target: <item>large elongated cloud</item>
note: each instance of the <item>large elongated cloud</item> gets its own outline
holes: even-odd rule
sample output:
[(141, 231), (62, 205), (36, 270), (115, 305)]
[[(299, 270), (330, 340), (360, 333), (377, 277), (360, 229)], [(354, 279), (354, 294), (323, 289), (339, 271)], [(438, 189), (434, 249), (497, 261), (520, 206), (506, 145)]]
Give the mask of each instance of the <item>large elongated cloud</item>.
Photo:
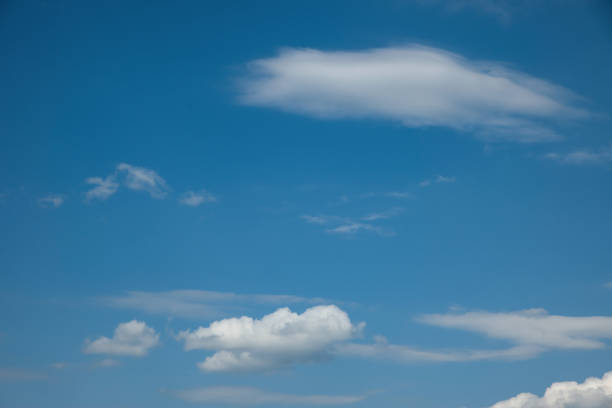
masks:
[(119, 324), (115, 330), (112, 338), (105, 337), (101, 337), (91, 342), (86, 342), (83, 352), (90, 354), (102, 354), (121, 355), (141, 357), (146, 355), (150, 349), (158, 345), (159, 341), (159, 336), (154, 329), (147, 326), (144, 322), (134, 320), (129, 322)]
[(226, 387), (221, 386), (215, 387), (200, 388), (179, 391), (174, 394), (179, 398), (189, 402), (207, 404), (211, 404), (234, 405), (238, 406), (279, 405), (283, 406), (292, 405), (322, 406), (352, 404), (365, 399), (365, 396), (354, 395), (304, 395), (270, 392), (250, 387)]
[(284, 49), (275, 57), (252, 61), (248, 65), (248, 74), (241, 83), (241, 102), (252, 105), (270, 107), (320, 118), (377, 118), (395, 120), (409, 127), (440, 126), (475, 132), (479, 137), (491, 140), (506, 140), (522, 142), (537, 142), (553, 140), (559, 137), (553, 129), (553, 124), (564, 119), (583, 117), (585, 112), (574, 106), (572, 94), (563, 88), (546, 81), (506, 68), (500, 64), (470, 61), (458, 55), (440, 49), (416, 45), (354, 51), (323, 51), (312, 49)]
[(545, 350), (554, 349), (595, 349), (602, 348), (606, 345), (600, 340), (612, 338), (612, 317), (602, 316), (573, 317), (569, 316), (549, 315), (544, 309), (531, 309), (515, 312), (503, 313), (477, 312), (423, 315), (419, 320), (424, 323), (440, 327), (460, 329), (480, 333), (492, 338), (510, 341), (518, 345), (535, 349)]
[(384, 337), (377, 337), (374, 344), (345, 343), (337, 345), (335, 351), (342, 355), (389, 360), (402, 363), (410, 363), (418, 361), (445, 362), (458, 362), (488, 360), (507, 360), (528, 359), (550, 350), (586, 350), (604, 348), (605, 344), (602, 340), (612, 338), (612, 317), (602, 316), (594, 316), (576, 317), (552, 315), (541, 309), (531, 309), (506, 313), (477, 312), (422, 315), (418, 320), (423, 323), (444, 328), (464, 330), (482, 334), (511, 344), (507, 348), (455, 350), (425, 350), (414, 346), (388, 343)]
[(274, 369), (289, 366), (299, 362), (305, 362), (319, 360), (327, 357), (333, 344), (352, 338), (364, 325), (354, 325), (344, 311), (333, 305), (311, 307), (300, 314), (292, 312), (289, 308), (281, 308), (259, 319), (255, 319), (245, 316), (215, 321), (207, 327), (201, 327), (192, 331), (183, 331), (178, 334), (178, 338), (184, 341), (185, 350), (203, 349), (216, 351), (211, 355), (198, 365), (203, 371), (245, 371)]
[(579, 383), (571, 381), (554, 383), (547, 389), (542, 397), (529, 393), (522, 393), (510, 399), (496, 403), (490, 408), (607, 408), (612, 407), (612, 372), (608, 372), (601, 378), (588, 378), (583, 383)]

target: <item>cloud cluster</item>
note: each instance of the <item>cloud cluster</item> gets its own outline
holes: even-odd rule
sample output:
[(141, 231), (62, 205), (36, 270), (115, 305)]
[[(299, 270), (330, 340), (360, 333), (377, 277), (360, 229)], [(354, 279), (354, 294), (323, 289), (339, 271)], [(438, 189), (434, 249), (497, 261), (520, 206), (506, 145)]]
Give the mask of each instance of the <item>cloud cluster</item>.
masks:
[(556, 85), (504, 67), (500, 64), (473, 62), (444, 50), (416, 45), (354, 51), (323, 51), (312, 49), (283, 49), (277, 57), (255, 60), (248, 64), (248, 74), (241, 84), (241, 101), (246, 104), (269, 107), (321, 118), (377, 118), (394, 120), (410, 127), (437, 126), (473, 132), (481, 138), (492, 141), (501, 140), (520, 142), (543, 142), (560, 138), (550, 124), (559, 120), (585, 117), (586, 113), (573, 105), (573, 97), (570, 92)]
[(147, 326), (144, 322), (133, 320), (129, 322), (119, 324), (115, 330), (112, 338), (105, 337), (101, 337), (93, 341), (86, 341), (83, 351), (88, 354), (103, 354), (118, 355), (142, 357), (148, 354), (149, 350), (159, 344), (159, 336), (154, 329)]
[(342, 395), (338, 396), (328, 395), (301, 395), (270, 392), (250, 387), (213, 387), (201, 388), (179, 391), (175, 393), (178, 398), (193, 403), (212, 404), (253, 406), (262, 405), (296, 405), (319, 406), (340, 405), (356, 403), (366, 398), (363, 396), (358, 396)]
[(240, 294), (229, 292), (225, 292), (198, 290), (173, 290), (160, 292), (130, 291), (123, 295), (106, 297), (100, 299), (104, 304), (114, 307), (138, 310), (148, 313), (162, 315), (168, 317), (201, 318), (213, 318), (225, 315), (229, 312), (236, 312), (246, 306), (261, 304), (270, 305), (305, 304), (316, 304), (325, 303), (326, 299), (316, 298), (309, 298), (290, 295), (260, 294)]
[(216, 351), (211, 355), (198, 365), (203, 371), (240, 371), (263, 370), (280, 368), (303, 362), (320, 360), (329, 356), (330, 349), (334, 344), (348, 340), (358, 333), (364, 325), (354, 325), (344, 311), (333, 305), (308, 307), (302, 314), (293, 313), (289, 308), (281, 308), (259, 319), (255, 319), (245, 316), (215, 321), (207, 327), (201, 327), (192, 331), (187, 330), (179, 333), (177, 337), (184, 342), (185, 350), (202, 349)]
[(490, 408), (608, 408), (612, 406), (612, 372), (608, 372), (601, 378), (587, 378), (583, 383), (579, 383), (571, 381), (554, 383), (547, 389), (542, 397), (529, 393), (522, 393), (510, 399), (496, 403)]
[(144, 191), (154, 198), (161, 199), (165, 198), (169, 190), (166, 181), (153, 170), (124, 163), (120, 163), (116, 167), (113, 173), (104, 178), (98, 177), (91, 177), (86, 179), (86, 183), (95, 186), (85, 193), (85, 201), (98, 200), (106, 200), (118, 191), (120, 185), (124, 185), (126, 188), (137, 191)]

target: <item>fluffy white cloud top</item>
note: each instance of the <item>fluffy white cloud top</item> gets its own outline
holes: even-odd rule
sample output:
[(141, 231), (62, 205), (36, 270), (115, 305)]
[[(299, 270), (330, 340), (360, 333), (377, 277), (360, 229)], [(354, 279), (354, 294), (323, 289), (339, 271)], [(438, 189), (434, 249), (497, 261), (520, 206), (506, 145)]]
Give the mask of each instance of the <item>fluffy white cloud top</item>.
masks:
[(141, 357), (147, 355), (150, 349), (159, 344), (159, 336), (154, 329), (147, 326), (144, 322), (133, 320), (129, 322), (119, 324), (115, 330), (112, 338), (105, 337), (101, 337), (93, 341), (87, 341), (83, 351), (88, 354), (101, 354), (120, 355)]
[(522, 393), (510, 399), (496, 403), (490, 408), (607, 408), (612, 407), (612, 372), (608, 372), (601, 378), (588, 378), (582, 383), (578, 383), (573, 381), (553, 383), (545, 392), (542, 397), (529, 393)]
[(315, 361), (328, 357), (332, 346), (337, 343), (348, 340), (361, 331), (363, 324), (354, 325), (345, 311), (333, 305), (321, 305), (306, 309), (302, 314), (294, 313), (288, 308), (281, 308), (272, 313), (257, 319), (245, 316), (215, 321), (207, 327), (201, 327), (192, 331), (181, 331), (177, 337), (184, 342), (185, 350), (203, 349), (216, 351), (211, 355), (198, 365), (203, 371), (241, 371), (274, 369), (288, 366), (301, 362)]
[(480, 137), (491, 141), (542, 142), (560, 138), (551, 125), (559, 121), (584, 117), (586, 112), (574, 106), (574, 96), (562, 87), (507, 68), (497, 63), (470, 61), (458, 55), (440, 49), (416, 45), (405, 46), (351, 51), (326, 51), (290, 48), (284, 49), (275, 57), (252, 61), (248, 65), (248, 74), (241, 82), (241, 101), (246, 104), (269, 107), (321, 118), (377, 118), (395, 120), (409, 127), (438, 126), (473, 132)]
[(301, 395), (272, 392), (265, 391), (257, 388), (247, 387), (229, 387), (217, 386), (179, 391), (175, 393), (177, 397), (188, 402), (206, 404), (237, 405), (251, 406), (266, 405), (302, 405), (313, 406), (336, 405), (353, 404), (366, 398), (363, 396), (335, 395)]

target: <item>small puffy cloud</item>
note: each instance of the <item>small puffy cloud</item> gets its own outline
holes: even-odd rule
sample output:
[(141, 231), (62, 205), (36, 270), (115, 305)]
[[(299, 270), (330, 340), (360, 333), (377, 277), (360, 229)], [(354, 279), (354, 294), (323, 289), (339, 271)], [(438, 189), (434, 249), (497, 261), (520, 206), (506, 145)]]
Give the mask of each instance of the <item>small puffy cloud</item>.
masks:
[(324, 406), (352, 404), (364, 400), (366, 396), (354, 395), (308, 395), (288, 394), (265, 391), (257, 388), (247, 387), (228, 387), (218, 386), (216, 387), (197, 388), (188, 390), (178, 391), (173, 393), (179, 398), (188, 402), (215, 405), (252, 406), (267, 405), (265, 406), (276, 405), (286, 406), (291, 405)]
[(159, 344), (159, 336), (154, 329), (147, 326), (144, 322), (133, 320), (129, 322), (119, 324), (115, 330), (112, 338), (105, 337), (101, 337), (93, 341), (87, 341), (83, 351), (88, 354), (101, 354), (120, 355), (141, 357), (147, 355), (149, 350)]
[(544, 158), (568, 165), (601, 165), (609, 163), (612, 163), (612, 146), (598, 150), (580, 149), (565, 153), (560, 153), (552, 152), (544, 155)]
[(179, 198), (179, 202), (182, 204), (193, 207), (196, 207), (204, 203), (213, 202), (217, 201), (217, 197), (210, 193), (205, 190), (201, 190), (196, 192), (192, 191), (188, 191)]
[(209, 318), (218, 317), (246, 306), (257, 305), (318, 304), (325, 303), (326, 299), (316, 298), (311, 298), (289, 295), (267, 294), (240, 294), (229, 292), (225, 292), (198, 290), (174, 290), (158, 292), (133, 291), (117, 296), (104, 297), (100, 301), (109, 306), (142, 311), (147, 313), (161, 315), (168, 317), (201, 318)]
[(88, 201), (96, 199), (99, 200), (105, 200), (114, 194), (115, 194), (119, 187), (119, 183), (115, 179), (115, 175), (110, 175), (105, 178), (95, 177), (91, 177), (86, 179), (86, 183), (95, 186), (95, 187), (85, 193), (85, 200)]
[(44, 197), (38, 199), (38, 202), (41, 207), (48, 208), (58, 208), (64, 203), (65, 199), (63, 195), (59, 194), (51, 194)]
[(325, 232), (336, 235), (353, 236), (360, 232), (371, 232), (381, 236), (394, 236), (395, 234), (393, 230), (375, 224), (375, 222), (392, 218), (397, 216), (402, 213), (403, 208), (393, 208), (386, 211), (370, 213), (357, 219), (346, 217), (323, 215), (302, 215), (301, 218), (310, 224), (326, 225)]
[(606, 345), (600, 340), (612, 338), (612, 317), (600, 316), (577, 317), (550, 315), (543, 309), (529, 309), (520, 311), (506, 313), (474, 312), (424, 315), (418, 319), (423, 323), (439, 327), (459, 329), (480, 333), (492, 338), (510, 341), (524, 347), (536, 348), (541, 350), (558, 349), (595, 349), (602, 348)]
[(276, 369), (293, 365), (297, 363), (314, 361), (328, 357), (332, 346), (337, 343), (350, 339), (360, 331), (364, 324), (353, 325), (347, 313), (333, 305), (308, 307), (302, 314), (293, 313), (289, 308), (281, 308), (259, 319), (244, 316), (216, 321), (205, 327), (201, 327), (192, 331), (187, 330), (179, 333), (177, 339), (184, 341), (185, 350), (202, 349), (216, 351), (211, 355), (198, 365), (203, 371), (246, 371)]
[(122, 163), (117, 166), (117, 172), (124, 174), (125, 179), (124, 182), (127, 188), (138, 191), (147, 191), (153, 198), (164, 199), (169, 190), (166, 181), (153, 170), (141, 167), (134, 166), (126, 163)]
[(246, 104), (273, 108), (325, 119), (356, 118), (381, 118), (399, 122), (408, 127), (420, 127), (437, 126), (472, 132), (488, 141), (543, 142), (560, 138), (551, 125), (561, 119), (578, 119), (588, 114), (572, 105), (574, 98), (570, 92), (556, 85), (507, 68), (501, 64), (472, 61), (444, 50), (416, 45), (353, 51), (328, 51), (288, 48), (283, 50), (275, 57), (252, 61), (248, 65), (248, 74), (241, 83), (241, 101)]
[(397, 207), (386, 211), (381, 212), (377, 212), (369, 214), (361, 218), (362, 220), (367, 221), (374, 221), (382, 219), (388, 219), (397, 216), (403, 212), (405, 210), (402, 208)]
[(522, 393), (510, 399), (496, 403), (490, 408), (607, 408), (612, 407), (612, 372), (608, 372), (601, 378), (587, 378), (583, 383), (579, 383), (572, 381), (554, 383), (549, 386), (542, 397), (529, 393)]

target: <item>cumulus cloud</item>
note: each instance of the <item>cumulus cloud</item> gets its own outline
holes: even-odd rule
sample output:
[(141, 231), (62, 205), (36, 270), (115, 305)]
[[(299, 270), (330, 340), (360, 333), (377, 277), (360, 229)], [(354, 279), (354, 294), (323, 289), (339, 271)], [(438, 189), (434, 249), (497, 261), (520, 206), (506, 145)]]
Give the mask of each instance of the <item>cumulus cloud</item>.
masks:
[(542, 397), (529, 393), (522, 393), (510, 399), (496, 403), (490, 408), (608, 408), (612, 406), (612, 372), (608, 372), (601, 378), (588, 378), (582, 383), (578, 383), (573, 381), (561, 382), (557, 382), (548, 387)]
[(174, 290), (160, 292), (130, 291), (122, 295), (105, 297), (101, 298), (102, 303), (113, 307), (137, 310), (152, 314), (162, 315), (168, 317), (201, 318), (212, 318), (221, 316), (243, 309), (244, 307), (261, 304), (266, 305), (311, 304), (318, 304), (325, 303), (326, 299), (318, 298), (311, 298), (289, 295), (265, 294), (240, 294), (229, 292), (225, 292), (198, 290)]
[(379, 118), (397, 121), (408, 127), (438, 126), (473, 132), (479, 137), (490, 141), (543, 142), (560, 138), (550, 125), (564, 119), (583, 118), (587, 113), (573, 105), (574, 98), (570, 92), (556, 85), (504, 67), (500, 64), (470, 61), (458, 55), (439, 49), (416, 45), (355, 51), (323, 51), (312, 49), (284, 49), (275, 57), (253, 61), (248, 64), (248, 74), (241, 84), (241, 102), (251, 105), (270, 107), (320, 118)]
[(336, 405), (352, 404), (363, 400), (366, 396), (352, 395), (301, 395), (270, 392), (250, 387), (227, 387), (219, 386), (215, 387), (198, 388), (174, 392), (176, 396), (183, 400), (194, 403), (232, 405), (246, 405), (250, 406), (265, 405), (304, 405), (313, 406)]
[(318, 360), (329, 357), (331, 348), (334, 344), (350, 339), (362, 330), (363, 324), (354, 325), (345, 311), (333, 305), (322, 305), (308, 308), (301, 314), (294, 313), (288, 308), (281, 308), (259, 319), (244, 316), (216, 321), (205, 327), (201, 327), (192, 331), (187, 330), (179, 333), (177, 339), (184, 341), (185, 350), (201, 349), (215, 351), (213, 355), (206, 358), (199, 366), (203, 371), (241, 371), (264, 370), (286, 367), (298, 363)]
[(119, 187), (119, 183), (115, 181), (115, 175), (110, 175), (105, 178), (95, 177), (91, 177), (86, 179), (87, 184), (95, 185), (95, 187), (85, 193), (85, 200), (88, 201), (96, 199), (101, 200), (105, 200), (114, 194), (115, 194)]
[(129, 322), (119, 324), (115, 330), (112, 338), (105, 337), (101, 337), (93, 341), (87, 341), (83, 351), (88, 354), (103, 354), (120, 355), (141, 357), (147, 355), (150, 349), (158, 345), (159, 341), (159, 335), (151, 328), (147, 326), (144, 322), (133, 320)]
[(65, 199), (63, 195), (59, 194), (51, 194), (49, 195), (38, 199), (38, 202), (41, 207), (48, 208), (58, 208), (64, 203)]
[(150, 169), (134, 166), (126, 163), (122, 163), (117, 166), (117, 171), (124, 174), (125, 179), (124, 182), (127, 188), (138, 191), (145, 191), (149, 193), (151, 197), (160, 199), (165, 198), (169, 189), (165, 180), (154, 171)]
[(179, 198), (179, 202), (182, 204), (193, 207), (196, 207), (204, 203), (211, 202), (217, 202), (217, 197), (210, 193), (205, 190), (201, 190), (196, 192), (192, 191), (188, 191)]
[(524, 347), (529, 347), (541, 350), (558, 349), (595, 349), (602, 348), (606, 345), (600, 340), (612, 338), (612, 317), (599, 316), (585, 317), (577, 317), (550, 315), (543, 309), (531, 309), (514, 312), (504, 313), (476, 312), (441, 314), (433, 314), (421, 316), (419, 320), (424, 323), (435, 326), (465, 330), (480, 333), (492, 338), (510, 341)]

